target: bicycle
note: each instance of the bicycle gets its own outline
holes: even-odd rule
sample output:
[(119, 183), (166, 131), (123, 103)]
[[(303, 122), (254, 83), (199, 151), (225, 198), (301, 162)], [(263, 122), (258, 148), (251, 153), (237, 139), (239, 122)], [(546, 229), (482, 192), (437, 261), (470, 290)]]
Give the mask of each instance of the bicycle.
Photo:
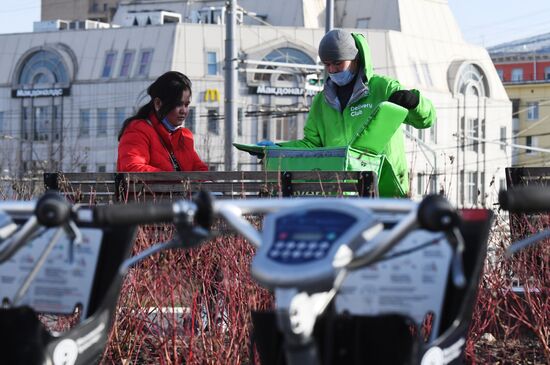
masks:
[[(209, 195), (199, 194), (195, 201), (179, 201), (173, 204), (149, 205), (134, 204), (114, 206), (72, 206), (57, 193), (47, 193), (35, 202), (0, 202), (0, 272), (3, 283), (0, 287), (0, 296), (3, 300), (0, 316), (2, 359), (10, 364), (86, 364), (97, 362), (105, 347), (125, 273), (131, 267), (150, 255), (166, 249), (192, 247), (207, 238), (211, 217), (211, 205)], [(175, 223), (177, 237), (169, 241), (155, 245), (135, 256), (130, 256), (138, 224), (153, 224), (163, 222)], [(80, 316), (81, 321), (71, 329), (61, 334), (51, 334), (38, 319), (35, 313), (75, 314), (75, 307)], [(65, 261), (52, 253), (66, 250)], [(59, 270), (57, 265), (74, 268), (74, 270)], [(41, 269), (51, 270), (45, 274)]]
[[(458, 364), (461, 360), (484, 257), (492, 213), (487, 210), (464, 210), (460, 214), (441, 196), (429, 196), (419, 203), (397, 199), (340, 199), (334, 198), (258, 199), (209, 202), (204, 193), (195, 203), (183, 201), (153, 206), (119, 206), (71, 207), (60, 199), (47, 196), (34, 203), (0, 203), (0, 211), (6, 211), (17, 221), (22, 214), (28, 220), (0, 245), (0, 261), (4, 251), (15, 252), (36, 232), (37, 223), (71, 232), (77, 237), (78, 226), (102, 228), (102, 251), (97, 253), (101, 279), (93, 284), (113, 281), (113, 285), (93, 287), (87, 306), (83, 311), (84, 321), (60, 337), (47, 337), (46, 345), (36, 342), (31, 345), (42, 357), (55, 363), (80, 364), (94, 360), (104, 347), (125, 270), (143, 258), (161, 250), (174, 247), (192, 247), (207, 239), (213, 215), (219, 216), (258, 249), (250, 267), (256, 281), (274, 293), (275, 309), (268, 313), (253, 313), (254, 331), (253, 340), (263, 364), (365, 363), (365, 359), (372, 363)], [(175, 222), (180, 237), (167, 243), (157, 245), (134, 258), (128, 257), (135, 225), (156, 222)], [(264, 214), (263, 231), (259, 231), (243, 217), (250, 214)], [(431, 329), (424, 339), (421, 329), (427, 318), (432, 320)], [(375, 274), (386, 272), (386, 279)], [(116, 247), (116, 240), (126, 243)], [(185, 237), (187, 244), (179, 242)]]

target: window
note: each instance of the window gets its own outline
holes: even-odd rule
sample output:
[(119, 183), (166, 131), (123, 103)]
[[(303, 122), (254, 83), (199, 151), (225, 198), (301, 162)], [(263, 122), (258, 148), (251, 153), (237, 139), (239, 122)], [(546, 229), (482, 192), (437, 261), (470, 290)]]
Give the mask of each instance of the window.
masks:
[(418, 139), (424, 142), (425, 142), (425, 133), (424, 129), (418, 129)]
[(356, 22), (356, 28), (362, 29), (366, 29), (369, 27), (369, 23), (371, 18), (369, 17), (365, 18), (358, 18)]
[(273, 137), (276, 140), (292, 140), (297, 139), (297, 115), (290, 115), (285, 114), (273, 119), (267, 119), (264, 128), (269, 132), (269, 125), (274, 126), (274, 131), (275, 133)]
[(153, 51), (151, 50), (142, 50), (139, 58), (139, 62), (137, 70), (137, 76), (147, 76), (149, 72), (149, 70), (152, 60)]
[(123, 55), (122, 64), (120, 70), (119, 76), (122, 77), (128, 77), (130, 74), (131, 66), (133, 61), (134, 55), (134, 51), (125, 51)]
[(269, 116), (264, 116), (262, 120), (261, 138), (264, 140), (268, 140), (270, 139), (269, 134), (270, 136), (269, 129)]
[(503, 127), (500, 127), (500, 143), (501, 141), (500, 149), (504, 151), (506, 150), (507, 140), (507, 129), (504, 125)]
[(539, 103), (537, 102), (528, 102), (527, 105), (527, 119), (530, 120), (538, 120), (539, 116)]
[(519, 118), (519, 117), (520, 99), (511, 99), (512, 105), (512, 118)]
[(33, 138), (36, 142), (37, 141), (49, 140), (49, 138), (52, 126), (50, 107), (34, 107), (34, 114), (35, 120)]
[[(537, 145), (537, 138), (532, 136), (526, 136), (526, 140), (525, 145), (528, 147), (536, 147)], [(527, 151), (526, 149), (526, 154), (534, 154), (535, 152), (535, 151), (528, 149)]]
[(61, 127), (62, 129), (61, 120), (61, 112), (60, 114), (61, 107), (56, 105), (55, 105), (53, 106), (52, 107), (52, 122), (53, 124), (52, 129), (53, 137), (52, 139), (57, 141), (60, 140), (61, 136)]
[(283, 132), (283, 127), (284, 119), (282, 118), (278, 118), (276, 119), (275, 120), (275, 139), (278, 140), (282, 140), (283, 138), (282, 134)]
[(486, 128), (485, 119), (482, 119), (481, 124), (481, 143), (480, 143), (482, 151), (481, 149), (481, 154), (485, 154), (485, 147), (486, 143), (485, 142), (487, 138), (486, 137)]
[(4, 112), (2, 111), (0, 111), (0, 134), (3, 134), (4, 130)]
[(80, 111), (79, 132), (79, 136), (89, 136), (90, 134), (90, 110), (88, 109), (81, 109)]
[(434, 123), (429, 129), (429, 137), (431, 142), (433, 143), (437, 143), (437, 123)]
[(81, 165), (80, 166), (80, 172), (84, 173), (87, 172), (87, 165), (83, 165), (85, 164)]
[(112, 52), (107, 52), (102, 73), (102, 77), (105, 78), (110, 78), (112, 74), (112, 72), (114, 65), (116, 56), (116, 52), (110, 51)]
[(97, 136), (106, 136), (107, 134), (108, 113), (106, 108), (100, 108), (102, 109), (97, 109)]
[(242, 107), (239, 107), (237, 113), (237, 134), (238, 136), (242, 136), (243, 134), (243, 126), (244, 112)]
[(102, 173), (106, 172), (106, 165), (104, 164), (101, 164), (97, 165), (97, 171), (98, 173)]
[(218, 108), (211, 108), (207, 110), (207, 124), (208, 132), (218, 135), (219, 133), (219, 112)]
[[(282, 47), (272, 51), (263, 58), (262, 61), (266, 61), (286, 63), (294, 63), (315, 65), (315, 62), (309, 55), (298, 49), (287, 47)], [(276, 78), (277, 81), (287, 81), (299, 83), (304, 83), (303, 76), (297, 75), (294, 68), (280, 66), (274, 67), (283, 73), (275, 74), (267, 72), (262, 74), (261, 69), (273, 69), (273, 66), (258, 66), (258, 72), (255, 73), (254, 78), (255, 81), (273, 81), (272, 76)]]
[(117, 130), (117, 131), (122, 127), (123, 123), (126, 119), (126, 108), (124, 107), (117, 107), (114, 109), (115, 119), (115, 126), (116, 124), (115, 130)]
[(466, 140), (467, 151), (468, 150), (478, 152), (478, 149), (479, 141), (476, 139), (479, 138), (479, 122), (477, 118), (469, 118), (468, 121), (467, 131), (467, 136), (472, 138)]
[(466, 184), (467, 192), (467, 202), (474, 205), (477, 204), (478, 192), (478, 181), (477, 172), (471, 172), (467, 173), (467, 175), (468, 179)]
[(29, 139), (30, 127), (30, 115), (29, 107), (23, 107), (22, 110), (22, 124), (21, 137), (24, 141)]
[(190, 107), (189, 110), (188, 114), (185, 120), (185, 127), (191, 131), (193, 133), (195, 133), (196, 126), (196, 122), (195, 120), (196, 116), (196, 111), (195, 107)]
[(217, 75), (218, 73), (217, 57), (217, 53), (215, 52), (207, 52), (207, 75)]
[(298, 118), (295, 114), (294, 116), (288, 117), (287, 120), (287, 133), (284, 134), (285, 140), (294, 140), (298, 138)]
[(504, 70), (502, 69), (497, 69), (497, 73), (500, 80), (503, 81), (504, 81)]
[(32, 54), (26, 61), (19, 75), (19, 84), (40, 84), (63, 83), (69, 83), (69, 78), (67, 70), (61, 56), (54, 52), (41, 50)]
[(422, 173), (418, 173), (417, 176), (417, 195), (424, 195), (425, 193), (424, 179), (424, 175)]
[(544, 79), (546, 80), (550, 80), (550, 65), (549, 67), (545, 67), (544, 72)]
[(519, 68), (516, 68), (512, 70), (511, 81), (515, 82), (522, 81), (523, 79), (523, 69)]
[(429, 193), (432, 194), (438, 194), (436, 180), (436, 176), (435, 174), (431, 174), (429, 177), (429, 183), (428, 181), (429, 187)]

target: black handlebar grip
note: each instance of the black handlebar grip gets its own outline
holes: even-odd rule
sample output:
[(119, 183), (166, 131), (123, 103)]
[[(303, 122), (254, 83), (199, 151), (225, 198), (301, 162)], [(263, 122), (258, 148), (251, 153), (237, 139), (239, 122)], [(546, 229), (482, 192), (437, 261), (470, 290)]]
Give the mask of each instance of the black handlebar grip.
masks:
[(212, 225), (214, 217), (213, 202), (212, 196), (207, 192), (201, 190), (195, 197), (193, 200), (197, 207), (197, 211), (195, 217), (195, 223), (204, 228), (209, 230)]
[(501, 208), (512, 212), (525, 213), (550, 212), (550, 187), (536, 186), (527, 186), (523, 187), (519, 187), (507, 190), (501, 190), (499, 193), (499, 201)]
[(175, 215), (174, 209), (172, 203), (159, 203), (155, 204), (127, 204), (115, 205), (95, 206), (93, 212), (93, 219), (95, 223), (101, 226), (118, 225), (128, 225), (149, 224), (167, 222), (173, 222)]
[(418, 220), (421, 227), (430, 231), (447, 231), (458, 226), (460, 222), (460, 217), (455, 207), (443, 196), (433, 194), (435, 195), (429, 195), (423, 199), (418, 208)]
[(60, 226), (68, 222), (71, 216), (71, 205), (57, 192), (50, 191), (42, 195), (37, 202), (35, 209), (35, 215), (39, 223), (47, 227), (53, 227)]

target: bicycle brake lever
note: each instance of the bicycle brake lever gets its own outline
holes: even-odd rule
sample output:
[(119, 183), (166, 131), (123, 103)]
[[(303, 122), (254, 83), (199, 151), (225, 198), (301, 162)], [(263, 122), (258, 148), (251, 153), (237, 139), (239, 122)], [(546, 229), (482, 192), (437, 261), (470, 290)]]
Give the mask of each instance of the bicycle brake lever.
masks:
[(464, 272), (463, 258), (463, 254), (465, 249), (465, 245), (464, 240), (460, 231), (456, 226), (450, 231), (446, 232), (446, 237), (447, 239), (453, 247), (453, 253), (451, 263), (451, 275), (453, 283), (456, 287), (460, 288), (464, 288), (466, 284), (466, 278)]
[(541, 231), (525, 238), (512, 244), (512, 245), (508, 247), (505, 253), (505, 258), (509, 258), (518, 252), (526, 248), (539, 243), (541, 241), (550, 237), (550, 228), (545, 230)]
[(81, 232), (77, 225), (71, 220), (62, 226), (69, 239), (68, 252), (68, 259), (69, 263), (73, 263), (74, 255), (74, 245), (80, 245), (83, 241), (83, 237)]
[(182, 248), (189, 249), (197, 246), (203, 241), (211, 236), (210, 231), (204, 228), (199, 226), (191, 227), (185, 229), (178, 228), (177, 237), (172, 240), (169, 248)]

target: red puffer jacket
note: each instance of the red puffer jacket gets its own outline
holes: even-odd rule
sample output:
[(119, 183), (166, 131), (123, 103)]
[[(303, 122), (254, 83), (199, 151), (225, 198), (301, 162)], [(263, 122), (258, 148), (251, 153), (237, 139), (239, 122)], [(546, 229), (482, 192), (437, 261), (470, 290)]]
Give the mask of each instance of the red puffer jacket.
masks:
[[(131, 122), (126, 128), (119, 142), (118, 151), (117, 172), (151, 172), (174, 171), (166, 146), (172, 149), (182, 171), (208, 171), (208, 167), (199, 157), (195, 150), (192, 132), (185, 128), (181, 128), (170, 134), (163, 125), (159, 122), (153, 112), (148, 118), (152, 122), (152, 126), (145, 120), (141, 119), (137, 119)], [(163, 139), (165, 146), (161, 142), (160, 138)]]

